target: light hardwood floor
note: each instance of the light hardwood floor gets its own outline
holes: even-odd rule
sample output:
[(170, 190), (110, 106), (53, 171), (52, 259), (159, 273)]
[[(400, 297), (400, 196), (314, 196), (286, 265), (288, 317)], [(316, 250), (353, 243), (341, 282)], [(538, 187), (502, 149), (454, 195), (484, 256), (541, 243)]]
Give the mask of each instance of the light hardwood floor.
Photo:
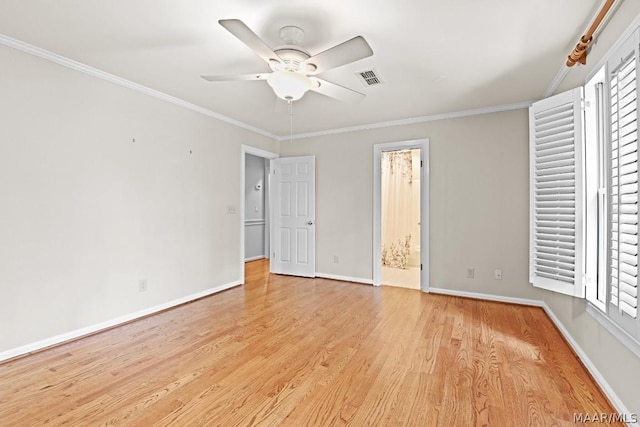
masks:
[(322, 279), (307, 279), (266, 274), (264, 260), (247, 264), (247, 284), (114, 329), (0, 365), (0, 426), (70, 425), (74, 426), (119, 425), (321, 426), (328, 425), (427, 426), (574, 426), (573, 413), (608, 413), (615, 412), (541, 309), (428, 294), (409, 289), (368, 286)]

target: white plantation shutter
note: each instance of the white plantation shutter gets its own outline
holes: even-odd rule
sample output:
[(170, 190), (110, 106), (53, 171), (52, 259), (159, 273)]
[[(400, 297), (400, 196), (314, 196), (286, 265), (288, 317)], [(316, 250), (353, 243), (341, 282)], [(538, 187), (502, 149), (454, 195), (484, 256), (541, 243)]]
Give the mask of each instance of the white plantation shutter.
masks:
[(635, 331), (637, 323), (631, 319), (637, 319), (638, 305), (638, 183), (639, 179), (638, 166), (638, 90), (637, 85), (638, 37), (637, 33), (609, 60), (610, 120), (610, 144), (609, 217), (610, 243), (609, 290), (610, 316), (631, 332)]
[(583, 271), (584, 259), (583, 237), (584, 197), (582, 192), (583, 184), (583, 149), (582, 88), (578, 88), (532, 104), (529, 111), (530, 123), (530, 206), (530, 281), (534, 286), (579, 297), (584, 297)]

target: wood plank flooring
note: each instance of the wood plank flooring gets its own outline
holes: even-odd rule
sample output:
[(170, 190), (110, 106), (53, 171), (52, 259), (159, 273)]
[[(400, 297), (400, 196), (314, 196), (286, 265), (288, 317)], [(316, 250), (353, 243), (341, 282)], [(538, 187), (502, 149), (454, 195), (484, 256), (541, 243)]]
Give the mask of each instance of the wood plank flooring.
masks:
[(245, 285), (58, 347), (0, 365), (0, 426), (70, 425), (75, 426), (127, 425), (224, 426), (343, 426), (574, 426), (573, 413), (610, 413), (615, 412), (541, 309), (421, 293), (403, 288), (376, 287), (336, 281), (268, 275), (265, 260), (248, 263)]

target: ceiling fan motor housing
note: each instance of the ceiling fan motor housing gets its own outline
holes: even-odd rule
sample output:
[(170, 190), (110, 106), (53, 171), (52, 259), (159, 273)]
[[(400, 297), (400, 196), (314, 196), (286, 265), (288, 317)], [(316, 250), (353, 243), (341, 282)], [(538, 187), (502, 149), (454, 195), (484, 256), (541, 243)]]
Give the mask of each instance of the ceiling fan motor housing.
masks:
[(284, 45), (273, 50), (280, 57), (281, 61), (279, 64), (277, 61), (270, 61), (269, 65), (273, 71), (287, 70), (297, 72), (307, 72), (310, 70), (301, 70), (301, 63), (311, 56), (308, 52), (302, 49), (298, 46), (288, 45)]

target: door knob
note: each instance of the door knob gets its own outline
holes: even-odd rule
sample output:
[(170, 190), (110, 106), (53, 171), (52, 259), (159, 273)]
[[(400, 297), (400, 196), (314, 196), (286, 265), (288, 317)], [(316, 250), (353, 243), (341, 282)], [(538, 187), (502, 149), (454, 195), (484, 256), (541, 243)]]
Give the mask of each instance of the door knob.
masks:
[(307, 223), (307, 225), (312, 225), (315, 223), (311, 220), (310, 219)]

